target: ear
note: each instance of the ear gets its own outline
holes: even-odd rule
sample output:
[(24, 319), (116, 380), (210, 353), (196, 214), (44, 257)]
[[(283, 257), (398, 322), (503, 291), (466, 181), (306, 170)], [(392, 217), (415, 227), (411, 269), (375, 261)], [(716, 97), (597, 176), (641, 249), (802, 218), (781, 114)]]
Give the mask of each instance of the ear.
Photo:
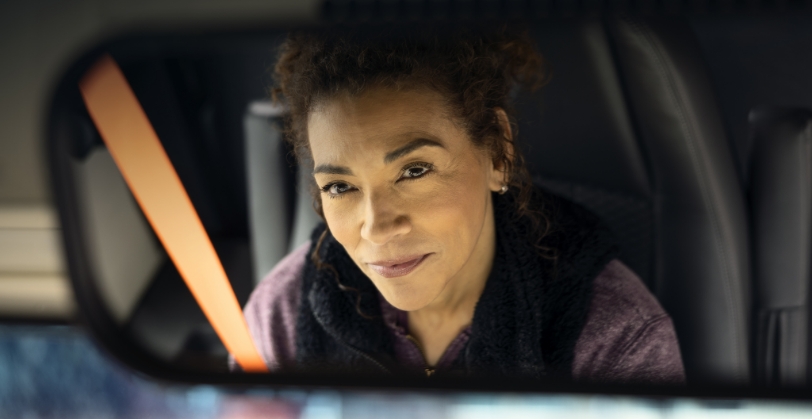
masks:
[(509, 118), (504, 109), (497, 107), (493, 109), (498, 119), (498, 121), (502, 129), (505, 134), (505, 138), (512, 147), (512, 142), (513, 138), (512, 129)]
[[(504, 109), (496, 107), (494, 111), (504, 134), (504, 138), (503, 139), (506, 153), (508, 157), (512, 161), (514, 155), (512, 127), (511, 126), (510, 121)], [(502, 186), (507, 184), (509, 174), (505, 172), (504, 162), (499, 159), (493, 159), (490, 186), (491, 191), (497, 191), (501, 190)]]

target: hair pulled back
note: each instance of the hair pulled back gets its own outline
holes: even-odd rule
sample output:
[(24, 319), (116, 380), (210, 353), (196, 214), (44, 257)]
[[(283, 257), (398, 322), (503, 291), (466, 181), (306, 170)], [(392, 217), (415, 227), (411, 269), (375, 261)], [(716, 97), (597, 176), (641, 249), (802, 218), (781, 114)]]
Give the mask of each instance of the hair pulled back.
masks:
[[(308, 115), (318, 104), (339, 94), (360, 95), (371, 89), (384, 87), (397, 89), (430, 88), (441, 94), (457, 123), (464, 127), (473, 143), (491, 154), (495, 165), (507, 173), (508, 184), (515, 194), (518, 215), (530, 218), (539, 230), (539, 241), (546, 233), (550, 225), (542, 211), (529, 205), (532, 183), (519, 148), (498, 118), (497, 109), (503, 109), (507, 115), (514, 134), (516, 125), (510, 96), (519, 88), (534, 90), (544, 85), (547, 76), (543, 59), (527, 33), (513, 33), (503, 28), (495, 30), (414, 31), (410, 34), (378, 32), (373, 36), (350, 33), (336, 34), (301, 32), (291, 33), (281, 47), (274, 74), (276, 85), (272, 90), (273, 98), (282, 98), (288, 106), (286, 139), (292, 144), (302, 169), (313, 169), (307, 131)], [(311, 180), (315, 211), (323, 218), (321, 196)]]

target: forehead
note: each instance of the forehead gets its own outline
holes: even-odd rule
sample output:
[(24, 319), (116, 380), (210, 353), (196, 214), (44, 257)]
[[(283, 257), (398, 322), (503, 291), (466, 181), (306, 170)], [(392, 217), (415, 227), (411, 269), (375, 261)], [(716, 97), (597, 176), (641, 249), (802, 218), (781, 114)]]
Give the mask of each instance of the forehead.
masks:
[(359, 96), (342, 95), (322, 102), (310, 113), (308, 120), (308, 136), (315, 163), (327, 162), (378, 153), (383, 153), (407, 141), (420, 137), (438, 138), (452, 148), (454, 141), (465, 139), (464, 132), (455, 122), (440, 94), (430, 90), (411, 90), (399, 91), (392, 89), (376, 89)]

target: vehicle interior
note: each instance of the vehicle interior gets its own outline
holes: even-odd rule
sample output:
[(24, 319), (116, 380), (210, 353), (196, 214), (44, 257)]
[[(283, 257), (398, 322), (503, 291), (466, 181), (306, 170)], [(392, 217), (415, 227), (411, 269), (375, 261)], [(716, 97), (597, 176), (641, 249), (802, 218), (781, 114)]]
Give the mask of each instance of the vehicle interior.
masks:
[[(605, 221), (621, 246), (620, 259), (642, 279), (673, 319), (689, 383), (797, 386), (809, 383), (810, 363), (808, 308), (812, 238), (812, 84), (812, 23), (783, 13), (769, 16), (735, 15), (681, 16), (579, 16), (531, 20), (526, 25), (547, 62), (551, 79), (538, 93), (519, 92), (515, 99), (518, 137), (535, 183), (545, 190), (582, 205)], [(299, 170), (283, 135), (285, 107), (268, 97), (275, 51), (286, 33), (282, 30), (193, 34), (131, 34), (98, 46), (66, 73), (54, 97), (49, 138), (50, 163), (74, 290), (86, 323), (112, 351), (131, 363), (188, 372), (228, 373), (227, 351), (151, 229), (89, 117), (76, 87), (77, 79), (101, 51), (109, 52), (118, 62), (168, 154), (222, 262), (240, 305), (244, 305), (254, 287), (287, 252), (306, 241), (318, 220), (310, 202), (308, 173)]]

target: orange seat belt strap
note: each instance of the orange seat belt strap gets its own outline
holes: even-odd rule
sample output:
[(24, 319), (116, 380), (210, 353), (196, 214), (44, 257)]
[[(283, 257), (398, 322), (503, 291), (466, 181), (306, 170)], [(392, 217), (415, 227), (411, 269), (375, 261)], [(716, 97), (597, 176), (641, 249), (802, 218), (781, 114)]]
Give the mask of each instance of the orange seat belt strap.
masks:
[(80, 82), (80, 89), (90, 115), (116, 164), (146, 217), (204, 313), (227, 349), (244, 371), (266, 372), (267, 368), (255, 346), (238, 302), (223, 267), (192, 203), (151, 124), (122, 72), (112, 57), (106, 55), (93, 65)]

